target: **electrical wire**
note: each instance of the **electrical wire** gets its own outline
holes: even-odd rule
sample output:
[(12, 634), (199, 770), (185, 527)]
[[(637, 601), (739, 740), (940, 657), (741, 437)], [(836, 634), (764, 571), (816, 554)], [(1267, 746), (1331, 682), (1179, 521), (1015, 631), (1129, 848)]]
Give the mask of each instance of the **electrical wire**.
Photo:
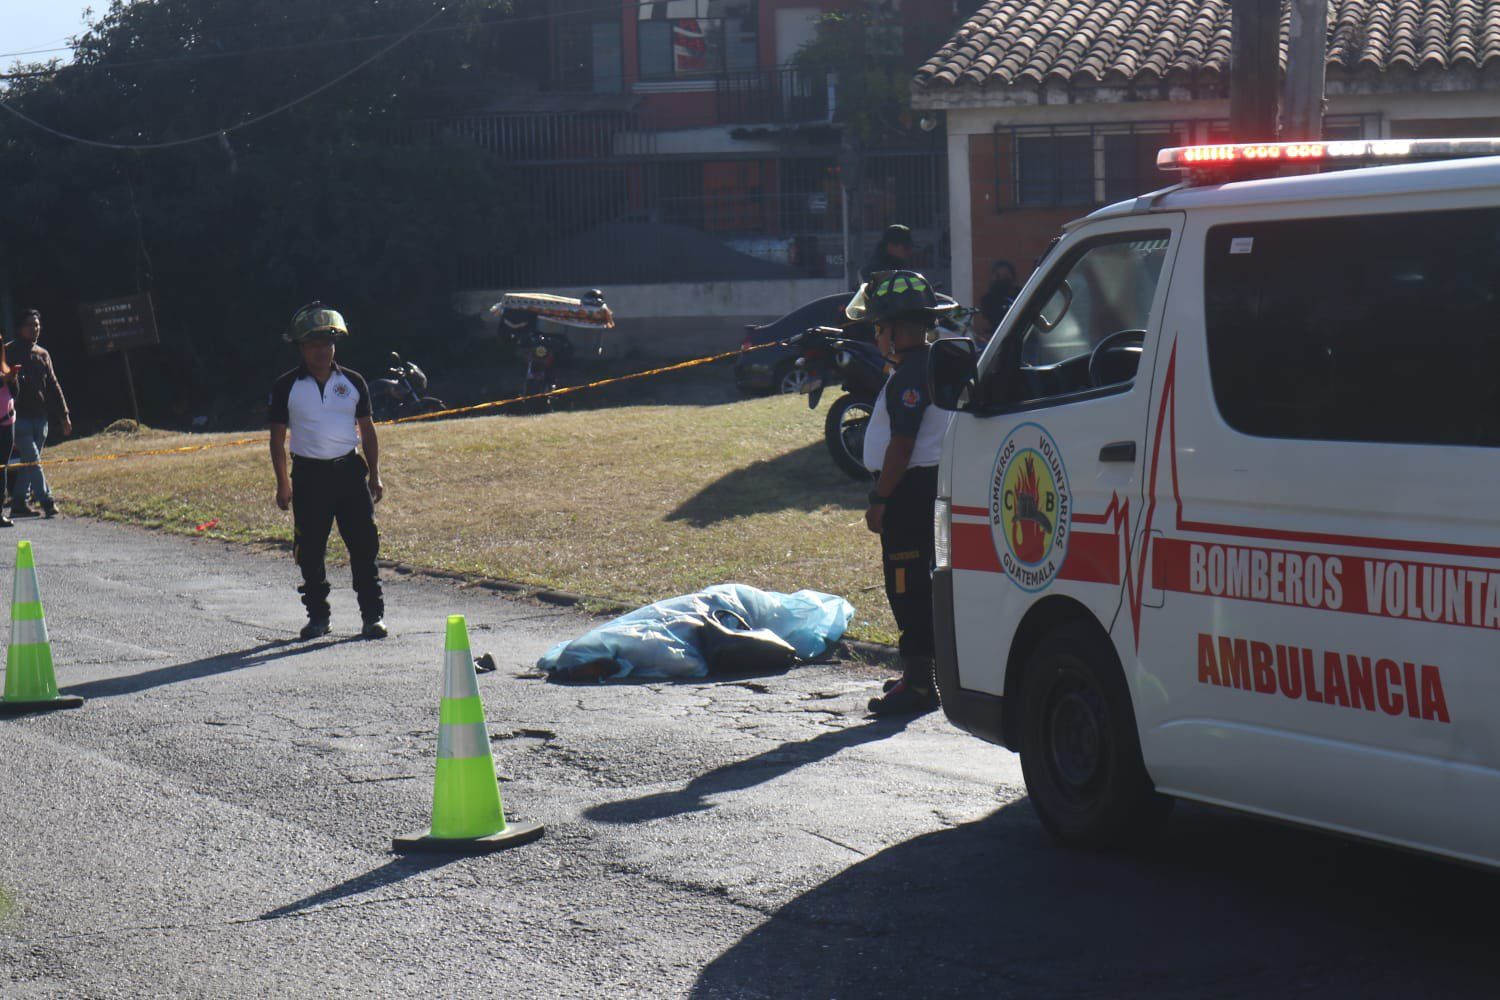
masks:
[[(0, 58), (10, 58), (29, 55), (44, 54), (56, 52), (67, 52), (72, 50), (72, 45), (63, 45), (44, 48), (37, 48), (13, 52), (0, 53)], [(53, 40), (60, 42), (64, 42), (70, 40), (67, 38)]]
[(108, 70), (209, 61), (259, 54), (339, 46), (396, 37), (442, 34), (491, 27), (505, 27), (549, 21), (578, 16), (632, 11), (662, 3), (667, 0), (633, 0), (614, 7), (599, 7), (479, 21), (463, 24), (423, 29), (405, 34), (390, 32), (331, 39), (320, 39), (220, 52), (201, 52), (161, 58), (67, 66), (0, 75), (0, 81), (29, 79), (53, 76), (69, 70), (82, 69)]
[(353, 67), (312, 90), (274, 109), (235, 124), (198, 135), (181, 139), (160, 142), (127, 144), (105, 142), (67, 133), (38, 122), (4, 101), (0, 101), (0, 109), (22, 121), (52, 136), (91, 147), (120, 151), (140, 151), (169, 149), (211, 140), (248, 127), (285, 112), (327, 91), (382, 58), (447, 13), (447, 7), (440, 7), (433, 15)]

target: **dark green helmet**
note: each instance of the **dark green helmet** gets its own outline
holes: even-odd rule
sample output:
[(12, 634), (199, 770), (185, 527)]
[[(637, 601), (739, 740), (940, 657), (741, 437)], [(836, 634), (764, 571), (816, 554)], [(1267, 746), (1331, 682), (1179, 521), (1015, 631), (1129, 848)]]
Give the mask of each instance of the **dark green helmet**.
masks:
[(845, 313), (850, 320), (875, 322), (896, 319), (934, 320), (957, 307), (957, 303), (949, 297), (938, 295), (924, 276), (909, 269), (877, 272), (862, 286), (846, 308)]
[(283, 335), (283, 339), (292, 343), (300, 343), (311, 337), (322, 334), (328, 334), (336, 337), (347, 336), (349, 331), (342, 315), (319, 301), (301, 307), (294, 315)]

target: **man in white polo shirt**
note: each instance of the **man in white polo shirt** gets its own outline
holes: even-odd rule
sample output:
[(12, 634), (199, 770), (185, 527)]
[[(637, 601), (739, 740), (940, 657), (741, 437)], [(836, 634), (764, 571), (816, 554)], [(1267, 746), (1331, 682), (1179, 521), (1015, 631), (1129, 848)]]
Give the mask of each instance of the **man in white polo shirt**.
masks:
[[(294, 511), (294, 556), (304, 578), (300, 592), (309, 617), (300, 638), (311, 639), (328, 634), (332, 625), (325, 557), (328, 538), (335, 520), (349, 554), (353, 584), (363, 621), (362, 636), (373, 639), (386, 637), (383, 596), (376, 562), (379, 540), (373, 505), (383, 497), (377, 440), (366, 382), (358, 373), (335, 364), (335, 339), (349, 334), (342, 315), (317, 301), (297, 310), (283, 338), (299, 346), (303, 364), (275, 380), (269, 406), (271, 460), (276, 478), (276, 505)], [(289, 474), (286, 454), (289, 435), (292, 458)], [(362, 442), (364, 459), (355, 449)]]

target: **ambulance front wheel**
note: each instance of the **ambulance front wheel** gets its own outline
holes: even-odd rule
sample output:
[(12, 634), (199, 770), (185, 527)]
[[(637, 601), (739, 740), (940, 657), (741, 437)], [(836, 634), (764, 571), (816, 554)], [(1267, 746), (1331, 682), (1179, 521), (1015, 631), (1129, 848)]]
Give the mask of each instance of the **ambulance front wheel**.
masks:
[(1127, 686), (1114, 652), (1106, 637), (1075, 622), (1047, 634), (1028, 657), (1022, 684), (1020, 753), (1023, 773), (1032, 804), (1047, 832), (1069, 845), (1092, 850), (1127, 849), (1144, 846), (1159, 832), (1173, 801), (1156, 792), (1144, 765)]

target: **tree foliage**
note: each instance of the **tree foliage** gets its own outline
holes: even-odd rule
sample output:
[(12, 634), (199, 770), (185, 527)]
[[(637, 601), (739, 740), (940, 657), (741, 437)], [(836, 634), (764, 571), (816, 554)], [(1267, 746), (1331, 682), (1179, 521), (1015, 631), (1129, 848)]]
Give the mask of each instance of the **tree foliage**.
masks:
[[(203, 142), (162, 150), (119, 152), (63, 140), (0, 112), (0, 268), (7, 265), (14, 305), (37, 305), (48, 316), (49, 347), (66, 358), (64, 379), (86, 367), (77, 330), (76, 304), (144, 290), (152, 292), (163, 342), (151, 364), (138, 359), (147, 419), (202, 412), (216, 401), (242, 409), (292, 357), (277, 336), (294, 308), (318, 297), (344, 310), (355, 335), (348, 346), (356, 358), (371, 359), (390, 346), (430, 354), (452, 320), (448, 302), (462, 260), (517, 247), (527, 235), (526, 210), (509, 196), (503, 169), (477, 148), (419, 123), (481, 97), (496, 75), (488, 66), (502, 0), (447, 0), (449, 10), (424, 31), (330, 89), (258, 124)], [(436, 0), (117, 0), (76, 43), (70, 67), (20, 66), (0, 100), (53, 129), (112, 144), (155, 143), (216, 132), (295, 101), (367, 59), (438, 11)], [(94, 364), (109, 385), (119, 383), (114, 364)]]
[(819, 17), (816, 37), (797, 52), (793, 63), (802, 69), (837, 73), (837, 120), (856, 144), (866, 148), (898, 142), (912, 133), (909, 95), (911, 71), (901, 53), (902, 19), (899, 10), (890, 0), (858, 0), (843, 9)]

